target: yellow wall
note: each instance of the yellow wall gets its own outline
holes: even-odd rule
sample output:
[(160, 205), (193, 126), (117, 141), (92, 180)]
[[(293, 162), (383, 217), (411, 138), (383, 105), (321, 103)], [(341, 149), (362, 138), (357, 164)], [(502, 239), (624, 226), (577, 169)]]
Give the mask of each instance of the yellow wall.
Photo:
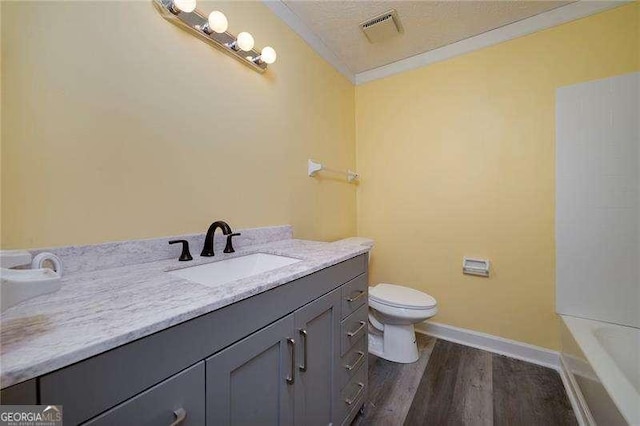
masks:
[(231, 32), (252, 31), (258, 47), (273, 45), (279, 53), (278, 61), (262, 76), (162, 19), (149, 1), (139, 2), (2, 2), (2, 200), (2, 247), (29, 247), (86, 243), (204, 231), (214, 219), (227, 219), (235, 228), (292, 223), (297, 237), (329, 240), (356, 234), (355, 187), (339, 181), (311, 179), (306, 176), (306, 159), (315, 158), (340, 168), (355, 168), (354, 87), (259, 2), (198, 2), (203, 12), (218, 8), (228, 15)]
[[(554, 296), (554, 177), (555, 91), (557, 87), (639, 70), (638, 2), (403, 74), (365, 84), (356, 88), (356, 125), (357, 165), (363, 179), (358, 191), (358, 234), (374, 238), (376, 242), (371, 264), (371, 282), (393, 282), (424, 290), (436, 297), (441, 307), (435, 321), (556, 349), (559, 345)], [(492, 276), (488, 279), (461, 275), (461, 263), (464, 255), (484, 256), (492, 261)]]
[[(2, 244), (3, 248), (76, 244), (203, 231), (212, 220), (222, 218), (239, 227), (292, 223), (297, 237), (330, 240), (356, 233), (356, 187), (341, 180), (307, 178), (306, 158), (316, 158), (343, 169), (356, 167), (364, 178), (358, 188), (357, 233), (377, 240), (371, 263), (371, 282), (391, 281), (424, 290), (438, 298), (441, 309), (436, 321), (552, 348), (559, 347), (554, 307), (554, 96), (556, 87), (638, 70), (640, 5), (636, 3), (403, 74), (359, 86), (354, 88), (259, 2), (200, 2), (202, 10), (222, 9), (229, 18), (232, 32), (253, 31), (259, 47), (271, 43), (279, 52), (278, 62), (262, 76), (168, 23), (146, 2), (1, 2), (2, 22), (2, 164)], [(485, 256), (494, 262), (491, 279), (462, 276), (461, 263), (463, 255)]]

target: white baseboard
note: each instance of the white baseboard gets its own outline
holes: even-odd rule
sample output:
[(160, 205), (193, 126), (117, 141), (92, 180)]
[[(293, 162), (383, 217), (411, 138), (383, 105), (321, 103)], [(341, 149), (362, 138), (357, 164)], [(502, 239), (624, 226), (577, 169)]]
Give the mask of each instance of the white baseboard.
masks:
[(580, 426), (595, 426), (596, 424), (593, 418), (581, 392), (573, 376), (567, 366), (567, 365), (565, 360), (561, 353), (560, 358), (560, 367), (559, 372), (565, 388), (568, 397), (572, 406), (578, 422)]
[(558, 352), (525, 343), (471, 330), (428, 321), (416, 325), (415, 328), (417, 332), (453, 342), (499, 354), (554, 369), (560, 371), (560, 358)]

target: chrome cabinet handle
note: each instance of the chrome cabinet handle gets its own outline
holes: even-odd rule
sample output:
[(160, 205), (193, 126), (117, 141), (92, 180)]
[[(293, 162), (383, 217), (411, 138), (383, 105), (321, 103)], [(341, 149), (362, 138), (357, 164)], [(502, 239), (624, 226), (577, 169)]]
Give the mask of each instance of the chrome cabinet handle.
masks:
[(357, 296), (353, 297), (346, 298), (348, 302), (353, 302), (357, 300), (365, 294), (365, 292), (364, 290), (360, 290)]
[(307, 369), (307, 342), (308, 334), (306, 330), (304, 329), (299, 329), (299, 331), (301, 338), (303, 342), (303, 364), (300, 365), (299, 368), (300, 371), (305, 372)]
[(345, 403), (348, 405), (352, 405), (358, 398), (362, 392), (365, 386), (364, 384), (359, 382), (358, 384), (359, 388), (356, 393), (353, 397), (349, 399), (350, 398), (345, 399)]
[(295, 382), (295, 340), (291, 338), (287, 338), (287, 343), (290, 345), (291, 349), (291, 367), (290, 372), (291, 374), (287, 377), (286, 378), (286, 383), (292, 386)]
[(363, 329), (366, 324), (364, 321), (360, 321), (360, 326), (355, 330), (351, 332), (348, 332), (347, 335), (348, 337), (352, 337), (357, 334)]
[(175, 421), (170, 424), (170, 426), (178, 426), (182, 424), (186, 418), (187, 414), (185, 410), (182, 408), (180, 408), (176, 410), (175, 409), (174, 414), (176, 418)]
[(344, 366), (346, 370), (350, 371), (354, 369), (361, 361), (364, 357), (364, 352), (360, 351), (358, 351), (359, 356), (353, 364), (349, 365), (348, 364)]

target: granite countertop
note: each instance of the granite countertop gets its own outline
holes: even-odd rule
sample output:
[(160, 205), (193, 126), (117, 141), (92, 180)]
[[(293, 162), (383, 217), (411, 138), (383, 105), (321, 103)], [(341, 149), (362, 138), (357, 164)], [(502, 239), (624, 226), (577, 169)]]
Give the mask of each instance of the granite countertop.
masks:
[[(94, 271), (70, 273), (62, 278), (62, 287), (58, 292), (29, 300), (7, 310), (0, 317), (0, 384), (2, 388), (42, 375), (231, 304), (369, 251), (373, 244), (371, 240), (360, 238), (351, 238), (330, 243), (290, 239), (243, 247), (232, 254), (219, 253), (213, 258), (194, 257), (193, 261), (185, 263), (172, 259), (118, 267)], [(215, 287), (206, 286), (169, 275), (167, 271), (213, 262), (259, 252), (291, 257), (303, 260), (294, 264)]]

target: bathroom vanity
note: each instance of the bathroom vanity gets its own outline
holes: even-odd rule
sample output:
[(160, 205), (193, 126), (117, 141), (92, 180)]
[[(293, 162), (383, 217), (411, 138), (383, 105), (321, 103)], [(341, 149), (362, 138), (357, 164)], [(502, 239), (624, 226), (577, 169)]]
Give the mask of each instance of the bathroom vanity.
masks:
[[(312, 259), (313, 245), (288, 239), (278, 254), (295, 255), (295, 245), (304, 246), (299, 252), (301, 262), (282, 272), (264, 274), (264, 283), (248, 297), (234, 295), (235, 302), (213, 309), (184, 321), (181, 315), (167, 313), (159, 330), (138, 339), (135, 334), (117, 337), (128, 341), (95, 355), (5, 387), (2, 391), (3, 404), (62, 404), (65, 424), (115, 425), (122, 424), (222, 425), (229, 424), (292, 424), (305, 425), (348, 424), (362, 406), (367, 389), (367, 249), (361, 246), (335, 245), (340, 261), (325, 267), (304, 258)], [(37, 364), (48, 370), (56, 363), (34, 363), (28, 368), (23, 368), (23, 375), (37, 373)], [(241, 285), (244, 293), (262, 278), (257, 275)], [(3, 371), (3, 384), (20, 379), (6, 377)], [(83, 358), (79, 345), (73, 356)], [(11, 318), (2, 317), (3, 325), (10, 325)], [(150, 310), (157, 310), (150, 295)], [(12, 361), (4, 348), (2, 357)], [(252, 250), (239, 251), (235, 256), (241, 256)], [(86, 335), (87, 347), (94, 336)], [(298, 278), (287, 281), (286, 273)], [(304, 267), (315, 271), (305, 274)], [(75, 327), (77, 333), (86, 332)]]

